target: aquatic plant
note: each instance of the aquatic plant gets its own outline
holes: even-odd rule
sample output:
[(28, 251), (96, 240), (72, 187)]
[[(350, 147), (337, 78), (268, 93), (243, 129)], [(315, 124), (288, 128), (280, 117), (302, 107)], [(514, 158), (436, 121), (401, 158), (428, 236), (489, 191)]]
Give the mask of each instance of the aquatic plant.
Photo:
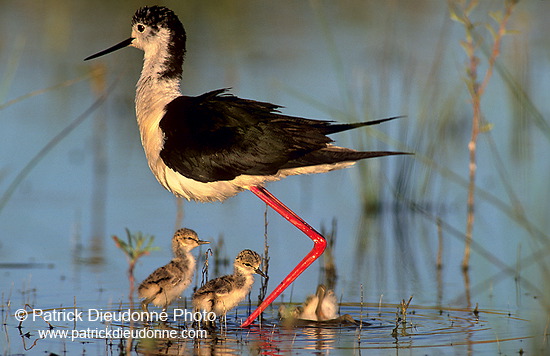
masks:
[[(152, 245), (154, 241), (154, 236), (143, 235), (141, 232), (131, 233), (129, 229), (125, 229), (127, 237), (125, 241), (115, 236), (112, 237), (117, 247), (124, 252), (127, 257), (128, 263), (128, 268), (127, 272), (129, 281), (129, 299), (130, 309), (134, 310), (133, 296), (135, 289), (135, 284), (134, 269), (138, 259), (145, 255), (148, 255), (150, 252), (158, 249), (158, 247), (153, 247)], [(132, 339), (130, 338), (126, 340), (126, 354), (131, 354)], [(133, 321), (130, 321), (130, 328), (133, 328)]]
[[(461, 44), (467, 56), (466, 73), (465, 81), (470, 97), (472, 108), (472, 120), (471, 137), (468, 144), (469, 158), (469, 177), (467, 207), (467, 218), (465, 247), (462, 265), (463, 270), (468, 270), (469, 264), (474, 218), (475, 197), (477, 161), (476, 157), (478, 134), (490, 130), (491, 126), (482, 120), (481, 99), (492, 76), (496, 61), (501, 52), (502, 39), (507, 32), (506, 26), (515, 6), (520, 0), (506, 0), (504, 11), (489, 12), (489, 16), (495, 21), (496, 27), (489, 22), (476, 23), (472, 18), (472, 14), (479, 2), (478, 0), (449, 0), (450, 17), (463, 25), (465, 32), (465, 40)], [(484, 25), (492, 39), (492, 44), (490, 54), (487, 59), (487, 68), (484, 74), (479, 72), (480, 59), (477, 53), (486, 40), (480, 34), (477, 29), (480, 25)], [(479, 80), (480, 76), (484, 79)]]
[(135, 288), (135, 282), (134, 271), (135, 265), (139, 258), (150, 253), (150, 252), (158, 249), (158, 247), (153, 247), (152, 245), (154, 241), (154, 236), (143, 235), (141, 232), (131, 233), (129, 229), (125, 229), (127, 237), (125, 241), (115, 236), (112, 237), (117, 247), (127, 256), (128, 264), (128, 277), (130, 285), (129, 297), (131, 309), (133, 306), (133, 296)]

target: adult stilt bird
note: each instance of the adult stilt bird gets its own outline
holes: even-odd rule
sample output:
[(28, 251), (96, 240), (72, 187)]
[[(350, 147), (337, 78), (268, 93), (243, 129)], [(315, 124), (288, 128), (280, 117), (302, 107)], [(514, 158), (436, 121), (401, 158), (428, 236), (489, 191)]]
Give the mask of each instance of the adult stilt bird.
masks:
[(238, 98), (228, 93), (226, 89), (219, 89), (194, 97), (181, 95), (180, 87), (186, 40), (186, 34), (182, 24), (174, 12), (164, 7), (153, 6), (140, 8), (133, 17), (131, 38), (87, 58), (92, 59), (127, 46), (135, 47), (144, 51), (144, 63), (137, 85), (135, 102), (137, 120), (148, 164), (160, 184), (177, 196), (201, 202), (224, 200), (244, 190), (250, 190), (314, 241), (314, 247), (281, 283), (248, 318), (241, 326), (247, 326), (310, 265), (323, 253), (326, 243), (323, 237), (264, 188), (265, 183), (293, 175), (325, 172), (346, 167), (361, 159), (398, 154), (403, 152), (366, 152), (335, 146), (327, 135), (363, 126), (378, 124), (395, 118), (358, 123), (343, 124), (283, 115), (279, 106), (269, 103)]

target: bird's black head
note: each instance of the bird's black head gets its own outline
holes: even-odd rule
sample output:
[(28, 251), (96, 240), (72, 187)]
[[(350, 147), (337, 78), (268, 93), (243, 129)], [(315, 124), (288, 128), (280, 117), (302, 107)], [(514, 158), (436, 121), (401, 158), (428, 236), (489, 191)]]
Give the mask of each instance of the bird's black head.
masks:
[(159, 6), (152, 6), (150, 7), (146, 6), (137, 10), (132, 19), (132, 27), (137, 26), (137, 30), (143, 33), (147, 27), (156, 32), (161, 28), (168, 29), (172, 36), (171, 40), (177, 45), (178, 45), (185, 49), (186, 34), (183, 25), (173, 11), (165, 7)]
[[(157, 42), (166, 42), (168, 54), (166, 58), (166, 69), (161, 75), (167, 78), (181, 76), (181, 68), (185, 52), (186, 38), (186, 33), (182, 24), (173, 11), (165, 7), (159, 6), (146, 6), (137, 10), (132, 19), (132, 37), (135, 39), (133, 45), (147, 52), (149, 44)], [(161, 38), (167, 34), (169, 35), (167, 39)], [(158, 48), (155, 44), (152, 48)]]
[[(85, 60), (96, 58), (127, 46), (132, 46), (143, 50), (148, 54), (163, 60), (166, 68), (162, 75), (167, 78), (174, 77), (181, 75), (181, 68), (185, 52), (186, 38), (186, 33), (182, 24), (173, 11), (165, 7), (159, 6), (146, 6), (137, 10), (132, 19), (132, 37), (118, 44), (98, 53), (88, 57)], [(163, 51), (166, 53), (155, 53), (153, 52)]]

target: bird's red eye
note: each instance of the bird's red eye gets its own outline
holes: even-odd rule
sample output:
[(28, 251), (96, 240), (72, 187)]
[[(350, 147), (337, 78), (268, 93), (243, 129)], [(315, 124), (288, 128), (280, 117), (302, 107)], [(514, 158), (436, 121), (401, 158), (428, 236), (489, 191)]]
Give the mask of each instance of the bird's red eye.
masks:
[(140, 23), (137, 27), (137, 29), (139, 32), (143, 32), (145, 30), (145, 26), (141, 24)]

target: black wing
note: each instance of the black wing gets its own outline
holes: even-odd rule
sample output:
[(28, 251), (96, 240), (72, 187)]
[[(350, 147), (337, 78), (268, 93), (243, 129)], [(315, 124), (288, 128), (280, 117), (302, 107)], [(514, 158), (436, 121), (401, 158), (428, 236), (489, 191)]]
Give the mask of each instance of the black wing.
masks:
[(307, 119), (282, 115), (278, 110), (278, 106), (268, 103), (243, 99), (224, 93), (227, 89), (220, 89), (195, 97), (180, 96), (166, 106), (166, 113), (160, 122), (160, 127), (164, 134), (164, 145), (160, 155), (166, 165), (186, 177), (202, 182), (208, 182), (233, 179), (240, 175), (272, 175), (282, 168), (310, 165), (303, 157), (313, 152), (324, 149), (332, 140), (325, 135), (365, 125), (378, 123), (384, 120), (369, 123), (349, 124), (333, 124), (329, 121)]

